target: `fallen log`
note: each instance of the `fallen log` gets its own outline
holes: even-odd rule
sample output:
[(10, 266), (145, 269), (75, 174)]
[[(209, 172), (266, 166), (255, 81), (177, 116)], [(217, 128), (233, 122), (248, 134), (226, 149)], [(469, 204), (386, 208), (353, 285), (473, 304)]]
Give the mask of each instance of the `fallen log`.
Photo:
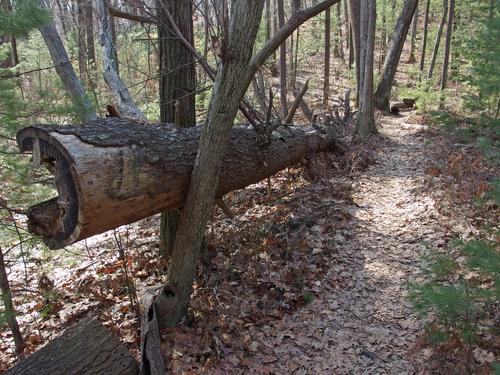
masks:
[[(182, 207), (197, 151), (201, 127), (187, 128), (177, 128), (168, 124), (144, 125), (120, 118), (105, 118), (77, 126), (34, 125), (23, 129), (16, 136), (21, 152), (33, 152), (33, 160), (40, 161), (54, 174), (58, 197), (30, 207), (28, 211), (28, 230), (42, 236), (49, 247), (59, 248), (110, 229), (142, 219), (164, 210)], [(254, 130), (247, 127), (234, 127), (225, 154), (220, 176), (217, 197), (257, 182), (291, 165), (302, 161), (313, 153), (334, 149), (336, 142), (334, 128), (322, 130), (312, 127), (283, 127), (274, 131), (269, 142), (264, 145), (258, 142)]]
[(32, 374), (43, 375), (91, 374), (128, 375), (139, 375), (139, 367), (133, 356), (121, 342), (96, 319), (89, 318), (68, 329), (60, 336), (51, 341), (45, 346), (6, 372), (6, 375), (28, 375)]

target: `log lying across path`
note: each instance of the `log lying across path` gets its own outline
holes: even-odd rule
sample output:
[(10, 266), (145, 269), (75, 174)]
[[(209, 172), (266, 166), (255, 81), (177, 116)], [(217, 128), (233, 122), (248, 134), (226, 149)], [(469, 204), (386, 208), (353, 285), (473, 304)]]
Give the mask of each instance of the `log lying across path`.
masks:
[[(42, 236), (50, 248), (59, 248), (110, 229), (142, 219), (164, 210), (182, 207), (196, 155), (201, 128), (176, 128), (170, 124), (145, 125), (119, 118), (107, 118), (76, 126), (35, 125), (23, 129), (16, 135), (21, 152), (32, 152), (34, 160), (42, 163), (54, 174), (58, 197), (31, 207), (28, 211), (28, 230)], [(283, 127), (274, 131), (268, 145), (258, 144), (254, 129), (245, 127), (234, 127), (225, 153), (217, 193), (219, 197), (233, 190), (246, 187), (306, 158), (315, 152), (331, 150), (336, 144), (334, 130), (320, 131), (313, 127)]]

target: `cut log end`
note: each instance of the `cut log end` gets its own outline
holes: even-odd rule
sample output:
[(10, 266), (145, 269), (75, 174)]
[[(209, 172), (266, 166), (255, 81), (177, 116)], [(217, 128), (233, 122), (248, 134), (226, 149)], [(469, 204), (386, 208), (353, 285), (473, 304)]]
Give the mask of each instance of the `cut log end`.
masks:
[(49, 200), (36, 204), (28, 209), (28, 231), (43, 237), (45, 243), (51, 248), (60, 248), (68, 244), (68, 240), (77, 228), (78, 200), (74, 182), (71, 175), (69, 166), (72, 161), (65, 154), (60, 144), (53, 138), (49, 137), (48, 133), (34, 127), (29, 127), (18, 133), (17, 139), (21, 152), (32, 152), (35, 163), (44, 165), (55, 178), (55, 186), (59, 195)]

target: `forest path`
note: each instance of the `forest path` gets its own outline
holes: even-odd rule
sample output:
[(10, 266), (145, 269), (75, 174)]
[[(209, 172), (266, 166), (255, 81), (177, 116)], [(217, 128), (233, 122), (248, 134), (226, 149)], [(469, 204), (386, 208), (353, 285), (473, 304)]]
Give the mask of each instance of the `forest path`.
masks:
[(259, 340), (259, 348), (248, 365), (250, 373), (337, 374), (411, 374), (415, 372), (413, 361), (408, 352), (415, 342), (422, 326), (412, 310), (407, 297), (407, 283), (418, 278), (420, 261), (425, 249), (424, 243), (438, 241), (441, 235), (434, 201), (427, 193), (424, 185), (425, 151), (425, 137), (419, 134), (420, 126), (405, 123), (405, 117), (382, 117), (381, 144), (377, 151), (375, 163), (353, 180), (353, 204), (349, 209), (353, 217), (349, 230), (335, 236), (334, 257), (330, 271), (321, 282), (326, 288), (312, 303), (280, 320), (255, 328), (252, 337)]

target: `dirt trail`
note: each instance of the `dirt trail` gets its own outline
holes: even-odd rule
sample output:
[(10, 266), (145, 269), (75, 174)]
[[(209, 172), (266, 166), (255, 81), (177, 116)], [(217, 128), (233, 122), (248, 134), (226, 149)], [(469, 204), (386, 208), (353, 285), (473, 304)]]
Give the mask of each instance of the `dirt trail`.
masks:
[(251, 335), (260, 343), (249, 366), (251, 373), (338, 374), (410, 374), (415, 372), (414, 360), (407, 352), (415, 342), (422, 325), (412, 311), (407, 299), (406, 282), (418, 278), (420, 257), (425, 249), (424, 242), (439, 240), (440, 233), (434, 201), (426, 194), (423, 184), (423, 172), (425, 157), (424, 138), (418, 135), (419, 127), (404, 123), (405, 118), (383, 117), (381, 133), (386, 139), (377, 151), (376, 162), (356, 179), (353, 186), (354, 204), (350, 208), (353, 219), (351, 228), (335, 236), (334, 261), (322, 284), (333, 284), (334, 288), (327, 288), (310, 304), (279, 321), (255, 328)]

